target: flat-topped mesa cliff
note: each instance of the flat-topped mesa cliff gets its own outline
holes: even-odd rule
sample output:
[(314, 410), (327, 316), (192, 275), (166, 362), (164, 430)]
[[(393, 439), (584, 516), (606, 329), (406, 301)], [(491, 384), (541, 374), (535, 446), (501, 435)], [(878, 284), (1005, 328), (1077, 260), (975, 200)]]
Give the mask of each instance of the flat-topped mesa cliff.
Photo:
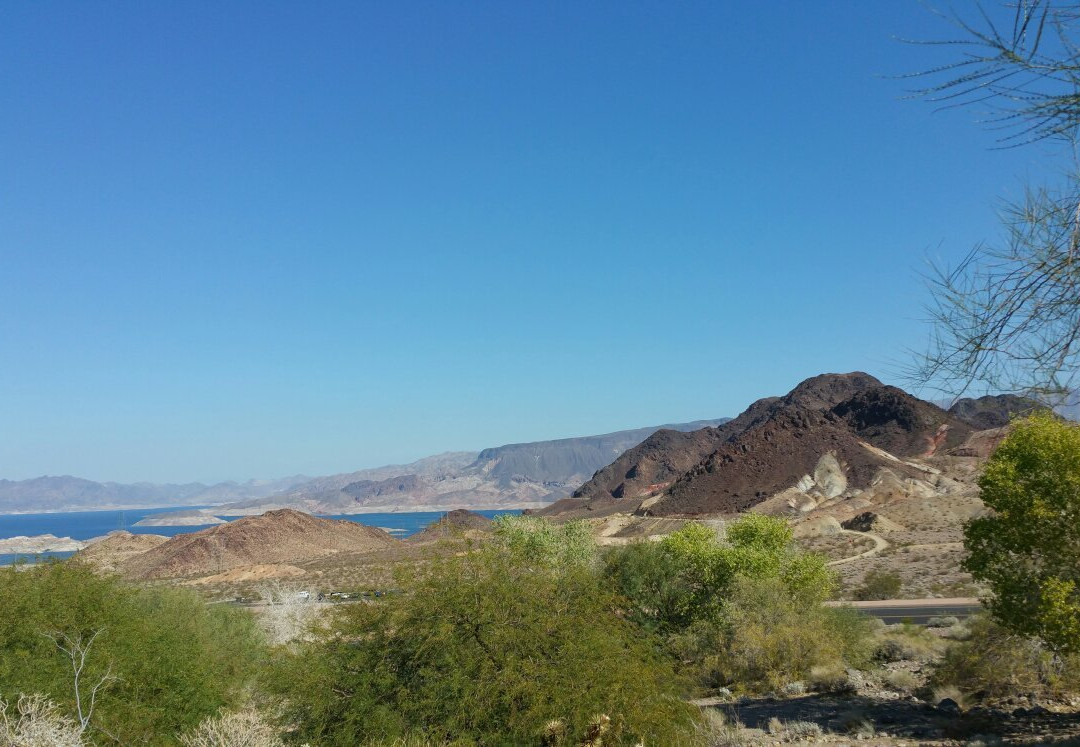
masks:
[(286, 563), (310, 559), (341, 552), (366, 552), (397, 546), (401, 543), (381, 529), (365, 526), (352, 521), (317, 518), (292, 509), (282, 509), (251, 517), (247, 517), (189, 534), (181, 534), (131, 559), (121, 569), (129, 577), (141, 579), (169, 578), (212, 574), (238, 567), (260, 564)]
[(731, 513), (746, 510), (776, 493), (810, 480), (826, 455), (835, 464), (833, 480), (844, 482), (844, 489), (866, 487), (881, 467), (888, 466), (902, 473), (911, 468), (903, 459), (939, 453), (966, 441), (973, 427), (938, 407), (918, 399), (867, 374), (856, 372), (847, 374), (825, 374), (804, 381), (786, 395), (759, 400), (731, 422), (685, 435), (659, 432), (600, 471), (572, 497), (540, 512), (554, 515), (636, 510), (659, 516)]

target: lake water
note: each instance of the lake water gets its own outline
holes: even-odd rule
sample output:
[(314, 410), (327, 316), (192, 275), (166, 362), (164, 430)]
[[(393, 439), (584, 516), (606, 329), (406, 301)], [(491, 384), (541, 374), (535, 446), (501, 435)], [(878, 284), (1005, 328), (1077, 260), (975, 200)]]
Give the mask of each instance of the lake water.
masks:
[[(194, 526), (168, 527), (136, 527), (135, 523), (150, 515), (179, 510), (188, 510), (199, 507), (184, 506), (164, 508), (31, 514), (0, 515), (0, 539), (23, 535), (28, 536), (47, 534), (79, 540), (86, 540), (104, 535), (111, 531), (123, 529), (131, 532), (169, 536), (197, 531), (206, 527)], [(426, 512), (374, 513), (330, 516), (325, 518), (347, 519), (365, 525), (402, 531), (392, 532), (393, 536), (404, 537), (415, 533), (442, 516), (443, 512)], [(521, 510), (481, 510), (475, 512), (491, 518), (503, 514), (518, 514)], [(0, 553), (0, 565), (13, 563), (20, 557), (33, 561), (34, 557)], [(71, 552), (42, 554), (51, 557), (69, 557)], [(230, 520), (242, 517), (221, 517)]]

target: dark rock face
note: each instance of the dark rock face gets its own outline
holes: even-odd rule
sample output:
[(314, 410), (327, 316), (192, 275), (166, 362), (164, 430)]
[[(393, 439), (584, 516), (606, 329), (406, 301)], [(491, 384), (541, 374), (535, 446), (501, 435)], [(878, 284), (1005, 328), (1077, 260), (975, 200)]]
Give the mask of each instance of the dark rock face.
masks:
[(878, 520), (877, 514), (873, 512), (867, 511), (856, 516), (841, 523), (843, 529), (865, 532), (869, 532), (873, 530)]
[(794, 485), (804, 475), (811, 474), (820, 458), (830, 452), (842, 463), (849, 486), (865, 487), (882, 464), (896, 465), (867, 446), (871, 446), (902, 458), (931, 454), (963, 442), (973, 429), (932, 404), (919, 400), (864, 373), (826, 374), (804, 381), (784, 397), (759, 400), (738, 417), (722, 426), (685, 434), (657, 433), (601, 471), (574, 495), (575, 502), (561, 502), (544, 511), (553, 514), (604, 507), (620, 501), (632, 503), (625, 510), (634, 510), (633, 501), (650, 495), (663, 494), (647, 511), (654, 516), (741, 512), (779, 491)]
[(959, 445), (970, 431), (966, 424), (956, 422), (937, 406), (918, 399), (895, 387), (882, 386), (861, 393), (834, 408), (833, 412), (844, 419), (857, 435), (877, 447), (898, 455), (911, 456), (936, 453), (942, 449)]
[(1032, 399), (1010, 394), (988, 395), (976, 399), (968, 398), (960, 399), (949, 408), (948, 412), (958, 418), (970, 424), (978, 430), (998, 428), (1008, 425), (1012, 417), (1028, 415), (1037, 410), (1046, 409), (1043, 405)]

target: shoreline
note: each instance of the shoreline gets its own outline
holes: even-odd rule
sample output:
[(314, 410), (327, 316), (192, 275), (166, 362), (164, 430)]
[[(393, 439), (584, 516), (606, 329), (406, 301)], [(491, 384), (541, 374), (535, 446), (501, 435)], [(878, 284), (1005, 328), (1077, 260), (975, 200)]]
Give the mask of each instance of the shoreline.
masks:
[(55, 509), (7, 511), (0, 509), (0, 518), (7, 516), (41, 515), (50, 514), (86, 513), (112, 511), (145, 510), (195, 510), (212, 509), (226, 504), (215, 504), (211, 505), (199, 504), (187, 506), (182, 505), (174, 506), (168, 506), (156, 505), (152, 506), (138, 505), (107, 506), (95, 507), (70, 507)]

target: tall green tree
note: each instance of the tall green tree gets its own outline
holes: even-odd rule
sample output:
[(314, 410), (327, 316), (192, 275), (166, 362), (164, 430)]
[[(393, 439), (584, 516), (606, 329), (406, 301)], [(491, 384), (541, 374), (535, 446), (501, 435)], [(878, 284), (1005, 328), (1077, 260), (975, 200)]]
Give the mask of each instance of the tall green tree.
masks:
[(1018, 422), (991, 457), (979, 481), (982, 498), (993, 514), (973, 520), (965, 529), (965, 543), (969, 553), (964, 567), (991, 587), (992, 595), (987, 601), (991, 614), (1008, 629), (1027, 636), (1039, 636), (1057, 650), (1080, 652), (1080, 427), (1044, 413)]

